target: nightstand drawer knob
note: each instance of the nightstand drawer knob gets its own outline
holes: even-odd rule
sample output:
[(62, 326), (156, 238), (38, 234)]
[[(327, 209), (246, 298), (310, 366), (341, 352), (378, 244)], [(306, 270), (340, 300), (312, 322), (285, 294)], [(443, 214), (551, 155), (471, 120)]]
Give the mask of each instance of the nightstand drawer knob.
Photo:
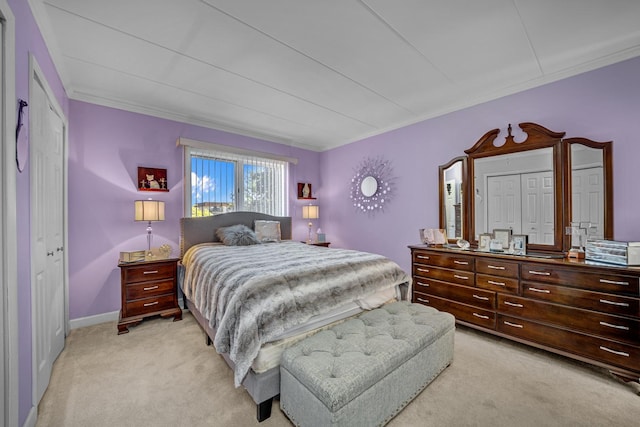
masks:
[(154, 290), (159, 288), (159, 286), (157, 285), (156, 286), (146, 287), (142, 289), (145, 291)]
[(150, 271), (144, 271), (143, 274), (157, 274), (158, 272), (158, 270), (154, 270)]
[(156, 305), (158, 304), (158, 301), (156, 301), (149, 303), (145, 303), (144, 306), (146, 307)]

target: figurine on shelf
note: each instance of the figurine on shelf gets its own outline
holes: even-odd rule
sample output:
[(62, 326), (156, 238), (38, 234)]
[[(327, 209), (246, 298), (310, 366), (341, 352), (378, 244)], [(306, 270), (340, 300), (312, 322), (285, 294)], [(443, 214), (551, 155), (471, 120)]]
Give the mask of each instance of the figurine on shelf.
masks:
[(310, 196), (310, 191), (309, 184), (307, 183), (305, 183), (302, 190), (302, 194), (303, 198), (309, 198)]

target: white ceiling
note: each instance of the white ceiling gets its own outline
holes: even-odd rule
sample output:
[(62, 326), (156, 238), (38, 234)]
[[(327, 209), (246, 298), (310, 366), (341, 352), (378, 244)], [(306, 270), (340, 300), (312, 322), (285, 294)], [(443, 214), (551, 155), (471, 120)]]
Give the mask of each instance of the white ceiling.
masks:
[(327, 149), (536, 86), (640, 55), (640, 0), (124, 0), (29, 0), (69, 98), (224, 130), (319, 151)]

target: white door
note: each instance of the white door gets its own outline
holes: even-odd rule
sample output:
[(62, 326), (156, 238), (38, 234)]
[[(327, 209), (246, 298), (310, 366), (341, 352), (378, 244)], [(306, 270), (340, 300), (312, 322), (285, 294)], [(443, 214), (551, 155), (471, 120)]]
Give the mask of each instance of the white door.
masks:
[(64, 347), (65, 332), (63, 238), (63, 149), (64, 127), (63, 122), (53, 109), (46, 92), (38, 79), (34, 77), (29, 104), (30, 119), (31, 171), (32, 292), (32, 309), (34, 384), (34, 405), (39, 402), (48, 385), (53, 363)]
[(491, 232), (496, 229), (511, 229), (514, 234), (520, 234), (521, 228), (521, 187), (519, 174), (509, 175), (488, 177), (487, 184), (487, 232)]
[[(603, 215), (604, 211), (603, 176), (603, 171), (602, 167), (589, 168), (572, 170), (572, 222), (590, 223), (592, 227), (588, 236), (602, 239), (604, 238), (604, 220)], [(572, 243), (578, 245), (577, 241)]]
[(549, 171), (541, 172), (522, 174), (522, 209), (523, 213), (522, 218), (523, 234), (527, 234), (529, 243), (542, 244), (553, 244), (554, 240), (554, 188), (553, 173)]

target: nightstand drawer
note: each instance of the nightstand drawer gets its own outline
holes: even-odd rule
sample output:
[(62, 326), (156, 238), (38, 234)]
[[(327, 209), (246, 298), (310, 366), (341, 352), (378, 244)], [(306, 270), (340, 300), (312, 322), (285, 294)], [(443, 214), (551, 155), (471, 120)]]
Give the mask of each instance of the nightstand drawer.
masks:
[(174, 279), (176, 269), (175, 262), (170, 263), (159, 263), (136, 266), (130, 266), (124, 270), (124, 278), (125, 283), (130, 283), (153, 280), (164, 279)]
[(126, 309), (127, 317), (142, 315), (167, 309), (171, 309), (176, 307), (175, 296), (176, 295), (170, 294), (152, 298), (146, 298), (126, 303)]
[(159, 296), (165, 294), (170, 294), (174, 292), (174, 283), (173, 279), (167, 279), (169, 280), (150, 282), (145, 282), (126, 285), (126, 300), (130, 301), (138, 299)]

